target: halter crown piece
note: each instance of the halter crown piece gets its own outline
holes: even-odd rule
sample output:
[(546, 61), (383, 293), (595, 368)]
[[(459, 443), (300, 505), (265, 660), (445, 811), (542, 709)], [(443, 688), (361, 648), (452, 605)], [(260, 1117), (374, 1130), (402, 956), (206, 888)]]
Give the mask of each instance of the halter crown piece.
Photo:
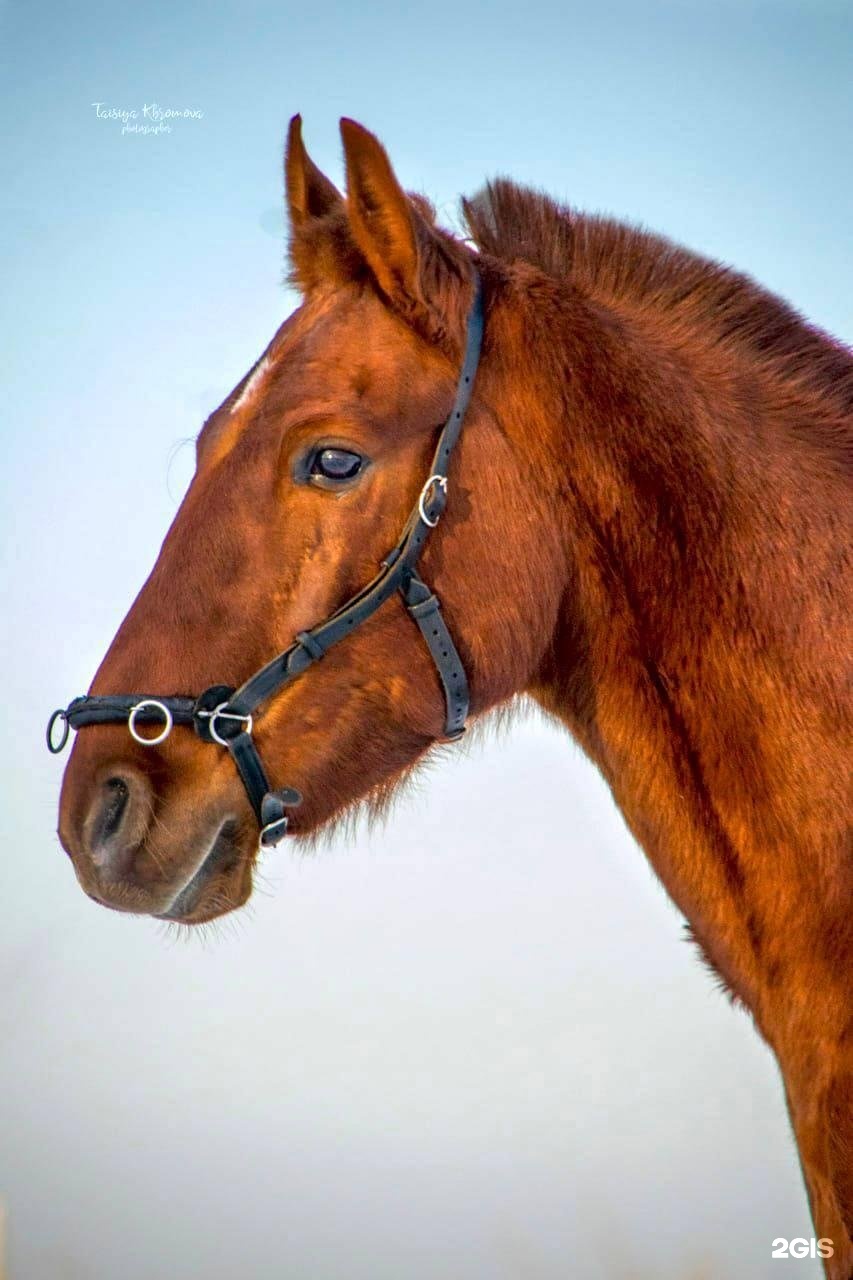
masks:
[[(272, 790), (252, 735), (254, 717), (262, 704), (323, 657), (328, 650), (368, 619), (398, 590), (425, 640), (443, 688), (445, 703), (444, 739), (453, 740), (464, 734), (469, 702), (468, 681), (460, 658), (440, 611), (440, 601), (415, 571), (428, 534), (438, 523), (447, 503), (449, 461), (460, 434), (478, 366), (484, 326), (482, 285), (475, 271), (473, 302), (468, 316), (465, 352), (451, 413), (441, 428), (428, 477), (401, 535), (373, 580), (316, 627), (298, 633), (293, 644), (250, 677), (239, 689), (215, 685), (196, 697), (123, 694), (78, 697), (51, 715), (47, 728), (47, 748), (56, 755), (64, 749), (71, 731), (93, 724), (126, 723), (133, 738), (145, 747), (162, 744), (176, 724), (192, 727), (201, 740), (229, 750), (259, 824), (261, 848), (275, 846), (287, 832), (287, 809), (300, 804), (301, 794), (290, 786)], [(145, 737), (139, 727), (152, 724), (158, 731)], [(57, 723), (63, 726), (55, 738)]]

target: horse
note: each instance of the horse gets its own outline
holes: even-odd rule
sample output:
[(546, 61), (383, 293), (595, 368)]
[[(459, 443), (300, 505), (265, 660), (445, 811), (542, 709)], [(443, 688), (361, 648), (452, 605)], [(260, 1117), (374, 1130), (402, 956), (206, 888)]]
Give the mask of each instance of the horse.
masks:
[[(480, 718), (525, 694), (565, 727), (601, 771), (626, 822), (730, 997), (746, 1008), (778, 1060), (827, 1276), (847, 1280), (853, 1272), (853, 868), (850, 840), (849, 485), (853, 411), (853, 353), (745, 275), (620, 221), (583, 214), (503, 178), (463, 202), (467, 235), (441, 229), (426, 198), (405, 193), (379, 140), (355, 122), (342, 119), (346, 195), (308, 157), (298, 115), (290, 123), (284, 162), (291, 276), (302, 302), (198, 435), (196, 471), (151, 573), (109, 647), (82, 708), (112, 708), (100, 718), (61, 713), (79, 732), (63, 780), (58, 834), (86, 894), (110, 908), (196, 924), (240, 907), (251, 895), (259, 826), (306, 839), (361, 803), (381, 809), (408, 774), (447, 736), (446, 663), (465, 670), (457, 711)], [(421, 557), (438, 642), (423, 645), (413, 602), (365, 585), (391, 573), (399, 529), (429, 531)], [(289, 644), (280, 669), (300, 653), (255, 717), (228, 697)], [(467, 410), (451, 465), (436, 474), (432, 454), (468, 367)], [(318, 618), (338, 619), (374, 589), (373, 606), (332, 648), (319, 643)], [(272, 818), (251, 802), (266, 789), (266, 772), (286, 784)], [(482, 324), (478, 367), (471, 332), (476, 300)], [(119, 695), (119, 690), (179, 690), (168, 698)], [(200, 731), (171, 733), (171, 708)], [(183, 695), (211, 686), (214, 700), (202, 706)], [(255, 752), (238, 760), (236, 738)]]

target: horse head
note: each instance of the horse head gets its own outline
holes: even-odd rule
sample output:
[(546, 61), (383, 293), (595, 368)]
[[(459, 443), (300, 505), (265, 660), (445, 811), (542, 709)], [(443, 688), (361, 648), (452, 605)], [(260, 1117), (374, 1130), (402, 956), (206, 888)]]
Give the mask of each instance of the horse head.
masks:
[[(456, 645), (450, 667), (465, 666), (471, 711), (478, 714), (526, 686), (542, 656), (556, 609), (556, 588), (531, 591), (531, 566), (541, 566), (540, 582), (556, 584), (555, 555), (531, 514), (529, 467), (490, 408), (507, 364), (493, 340), (487, 346), (443, 498), (441, 523), (422, 505), (437, 435), (448, 418), (464, 357), (475, 282), (491, 268), (470, 246), (436, 227), (426, 202), (403, 191), (379, 142), (356, 123), (341, 122), (348, 184), (345, 199), (306, 155), (298, 116), (291, 122), (285, 164), (292, 278), (303, 299), (246, 376), (205, 424), (197, 440), (197, 469), (152, 571), (110, 646), (83, 704), (100, 709), (130, 690), (160, 691), (178, 710), (200, 689), (230, 691), (370, 584), (418, 502), (430, 535), (420, 563)], [(258, 845), (258, 819), (226, 749), (210, 750), (211, 734), (163, 733), (157, 702), (134, 713), (96, 718), (76, 740), (62, 787), (59, 835), (85, 891), (109, 907), (196, 923), (242, 905), (250, 895)], [(307, 655), (322, 659), (276, 692), (253, 718), (226, 712), (211, 723), (216, 697), (202, 711), (216, 744), (249, 725), (266, 772), (302, 801), (286, 815), (293, 835), (312, 833), (363, 799), (378, 805), (447, 730), (441, 683), (463, 678), (457, 670), (442, 671), (441, 640), (425, 645), (398, 597), (386, 599), (339, 646)]]

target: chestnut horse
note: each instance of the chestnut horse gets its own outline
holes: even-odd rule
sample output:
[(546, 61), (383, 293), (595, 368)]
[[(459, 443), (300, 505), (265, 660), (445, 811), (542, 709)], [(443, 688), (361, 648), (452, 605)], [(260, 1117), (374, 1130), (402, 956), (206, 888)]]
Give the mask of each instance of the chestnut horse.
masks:
[[(853, 355), (745, 276), (619, 222), (580, 215), (502, 179), (465, 204), (469, 240), (437, 228), (426, 200), (405, 195), (378, 140), (352, 121), (342, 121), (347, 197), (307, 157), (297, 116), (291, 123), (285, 166), (293, 279), (303, 298), (254, 367), (207, 421), (197, 441), (197, 470), (152, 571), (100, 666), (91, 692), (190, 691), (241, 681), (370, 581), (418, 499), (440, 424), (447, 418), (463, 356), (475, 270), (482, 283), (486, 322), (480, 368), (452, 468), (445, 513), (421, 560), (468, 674), (472, 714), (480, 716), (524, 692), (562, 722), (601, 770), (629, 826), (730, 993), (747, 1007), (780, 1063), (818, 1235), (832, 1241), (827, 1275), (846, 1280), (853, 1269), (853, 869), (849, 839), (849, 579), (846, 575)], [(78, 734), (63, 784), (59, 831), (84, 891), (112, 908), (199, 923), (241, 906), (251, 893), (258, 827), (228, 753), (179, 728), (157, 747), (138, 746), (123, 725), (97, 724)], [(435, 665), (396, 596), (263, 708), (254, 732), (269, 773), (303, 793), (291, 831), (310, 834), (361, 800), (380, 804), (442, 735), (444, 706)]]

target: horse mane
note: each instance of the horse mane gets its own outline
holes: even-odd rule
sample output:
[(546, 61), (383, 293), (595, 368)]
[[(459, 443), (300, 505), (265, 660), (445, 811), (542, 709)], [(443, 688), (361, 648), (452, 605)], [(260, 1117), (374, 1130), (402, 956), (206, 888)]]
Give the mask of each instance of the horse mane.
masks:
[(487, 183), (473, 198), (462, 203), (470, 236), (479, 250), (506, 262), (522, 261), (557, 279), (569, 279), (580, 293), (639, 322), (668, 320), (677, 337), (697, 339), (761, 367), (797, 400), (818, 401), (809, 406), (830, 429), (830, 445), (850, 462), (853, 449), (853, 352), (802, 317), (796, 310), (746, 275), (667, 240), (664, 236), (604, 216), (583, 214), (558, 203), (540, 191), (520, 187), (506, 178)]

